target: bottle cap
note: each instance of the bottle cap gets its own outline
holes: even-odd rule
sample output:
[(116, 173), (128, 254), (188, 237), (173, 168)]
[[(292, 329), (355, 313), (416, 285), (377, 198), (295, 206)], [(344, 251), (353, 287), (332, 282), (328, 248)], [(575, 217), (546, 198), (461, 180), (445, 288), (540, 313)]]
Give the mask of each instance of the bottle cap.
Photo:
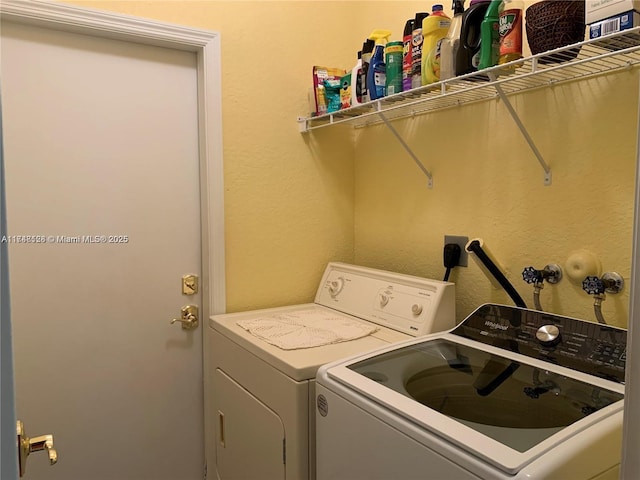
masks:
[(404, 29), (404, 36), (412, 35), (411, 34), (414, 28), (415, 21), (413, 18), (406, 21)]

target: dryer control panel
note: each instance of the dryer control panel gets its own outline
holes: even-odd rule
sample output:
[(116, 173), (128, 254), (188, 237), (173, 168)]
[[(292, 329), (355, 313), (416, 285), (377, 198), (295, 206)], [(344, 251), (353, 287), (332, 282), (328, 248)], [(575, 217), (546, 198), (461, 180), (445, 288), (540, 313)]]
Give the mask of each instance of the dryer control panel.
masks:
[(620, 383), (624, 383), (626, 356), (627, 330), (601, 324), (539, 311), (501, 305), (487, 304), (481, 306), (462, 322), (452, 333), (463, 337), (525, 355)]
[(316, 295), (315, 303), (325, 306), (350, 315), (414, 336), (448, 330), (455, 327), (455, 285), (451, 283), (342, 263), (329, 263), (326, 269)]

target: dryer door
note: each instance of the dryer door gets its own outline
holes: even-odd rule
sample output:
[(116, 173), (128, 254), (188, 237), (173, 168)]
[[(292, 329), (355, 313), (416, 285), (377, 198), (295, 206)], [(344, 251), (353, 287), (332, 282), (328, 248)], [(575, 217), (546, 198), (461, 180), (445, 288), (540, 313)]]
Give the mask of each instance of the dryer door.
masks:
[(284, 427), (278, 415), (220, 369), (215, 370), (215, 383), (219, 409), (216, 413), (218, 420), (218, 437), (216, 441), (217, 463), (217, 471), (220, 480), (242, 479), (251, 480), (285, 479), (285, 460), (284, 456), (285, 438)]

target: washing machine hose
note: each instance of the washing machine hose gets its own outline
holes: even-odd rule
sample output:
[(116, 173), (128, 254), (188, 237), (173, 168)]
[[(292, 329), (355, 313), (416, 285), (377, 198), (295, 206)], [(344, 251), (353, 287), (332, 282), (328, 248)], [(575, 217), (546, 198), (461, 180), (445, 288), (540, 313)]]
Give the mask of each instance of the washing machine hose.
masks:
[(477, 258), (479, 259), (507, 293), (518, 307), (527, 308), (526, 304), (513, 286), (504, 275), (497, 266), (484, 251), (478, 240), (471, 241), (466, 248), (476, 254)]

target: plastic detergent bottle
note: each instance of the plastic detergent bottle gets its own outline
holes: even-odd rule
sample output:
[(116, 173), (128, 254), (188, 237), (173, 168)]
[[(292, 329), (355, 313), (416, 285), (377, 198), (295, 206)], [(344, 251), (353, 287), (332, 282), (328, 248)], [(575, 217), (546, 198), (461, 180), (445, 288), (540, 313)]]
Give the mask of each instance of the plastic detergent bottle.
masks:
[(405, 24), (403, 35), (403, 58), (402, 81), (402, 87), (403, 91), (411, 89), (412, 61), (412, 33), (414, 29), (414, 18), (408, 20)]
[(461, 75), (477, 71), (480, 62), (481, 38), (481, 26), (484, 19), (491, 0), (471, 0), (469, 8), (465, 10), (462, 19), (462, 29), (460, 35), (460, 49), (459, 47), (456, 63), (456, 75)]
[(498, 27), (499, 15), (499, 10), (502, 0), (492, 0), (487, 9), (484, 19), (481, 24), (480, 58), (478, 68), (479, 70), (493, 66), (498, 63), (499, 57), (500, 40)]
[(391, 95), (402, 92), (403, 54), (403, 41), (392, 41), (387, 44), (385, 48), (386, 83), (385, 81), (386, 95)]
[(375, 41), (375, 47), (367, 73), (366, 83), (369, 94), (371, 100), (375, 100), (386, 96), (386, 68), (384, 60), (384, 52), (387, 41), (391, 34), (390, 30), (374, 30), (371, 34), (369, 38)]
[(362, 93), (362, 84), (361, 80), (362, 72), (362, 52), (358, 50), (357, 57), (357, 63), (353, 68), (351, 72), (351, 106), (357, 106), (363, 104)]
[(432, 12), (430, 16), (423, 20), (423, 26), (422, 28), (424, 39), (422, 55), (422, 85), (438, 82), (440, 78), (440, 69), (441, 43), (443, 39), (447, 34), (451, 24), (451, 19), (444, 13), (442, 4), (437, 4), (432, 6)]
[(460, 37), (462, 26), (462, 19), (464, 11), (464, 0), (453, 0), (452, 8), (454, 13), (448, 33), (442, 41), (441, 46), (440, 69), (440, 80), (452, 78), (456, 76), (456, 67), (458, 52), (460, 45)]
[(374, 47), (375, 44), (373, 40), (368, 39), (363, 43), (362, 56), (362, 73), (360, 77), (361, 85), (362, 102), (365, 103), (371, 100), (370, 99), (367, 83), (367, 75)]
[(422, 51), (423, 45), (423, 36), (422, 27), (424, 19), (428, 17), (430, 13), (424, 12), (420, 12), (416, 14), (414, 22), (414, 29), (412, 32), (412, 44), (411, 48), (412, 54), (412, 59), (411, 88), (416, 88), (422, 86), (421, 79)]
[[(522, 49), (523, 27), (522, 14), (524, 6), (522, 0), (503, 0), (499, 9), (499, 32), (500, 40), (498, 65), (522, 58)], [(515, 70), (515, 65), (508, 68), (512, 71)]]

